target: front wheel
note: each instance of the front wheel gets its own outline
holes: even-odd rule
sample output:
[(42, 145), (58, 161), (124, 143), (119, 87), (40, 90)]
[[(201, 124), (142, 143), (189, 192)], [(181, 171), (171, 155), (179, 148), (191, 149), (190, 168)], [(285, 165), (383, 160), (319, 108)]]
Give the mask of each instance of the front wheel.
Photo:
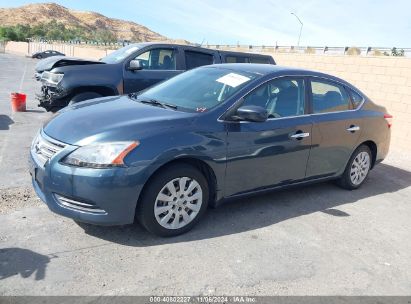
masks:
[(140, 223), (149, 231), (154, 234), (161, 236), (175, 236), (189, 231), (199, 220), (207, 208), (209, 196), (209, 190), (207, 181), (203, 174), (194, 167), (184, 164), (175, 164), (157, 173), (147, 186), (138, 205), (137, 212), (137, 217)]
[(369, 147), (365, 145), (362, 145), (356, 149), (351, 157), (343, 174), (338, 181), (338, 183), (341, 187), (349, 190), (353, 190), (359, 188), (365, 181), (368, 176), (369, 172), (371, 168), (372, 160), (372, 155)]

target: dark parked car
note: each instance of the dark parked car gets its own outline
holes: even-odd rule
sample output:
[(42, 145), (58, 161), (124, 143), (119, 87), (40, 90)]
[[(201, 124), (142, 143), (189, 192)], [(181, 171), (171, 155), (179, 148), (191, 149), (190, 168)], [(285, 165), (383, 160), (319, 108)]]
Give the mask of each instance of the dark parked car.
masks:
[(66, 55), (62, 53), (54, 50), (48, 50), (44, 51), (38, 52), (32, 54), (32, 58), (34, 58), (41, 59), (50, 57), (55, 56), (64, 56)]
[(83, 60), (76, 58), (58, 58), (40, 62), (36, 68), (36, 75), (42, 75), (42, 91), (37, 96), (40, 102), (39, 106), (43, 107), (48, 111), (56, 111), (69, 104), (98, 97), (120, 95), (140, 91), (159, 82), (172, 77), (184, 71), (205, 65), (224, 63), (255, 63), (276, 64), (271, 56), (254, 54), (220, 51), (184, 45), (153, 43), (139, 43), (129, 45), (112, 53), (98, 61)]
[(338, 78), (321, 73), (270, 65), (244, 64), (223, 64), (198, 68), (184, 73), (138, 94), (95, 99), (67, 107), (43, 127), (33, 142), (31, 150), (31, 175), (36, 192), (52, 211), (79, 221), (104, 225), (111, 225), (132, 223), (136, 217), (149, 231), (162, 236), (176, 235), (191, 229), (205, 211), (208, 205), (216, 205), (223, 200), (290, 186), (335, 179), (343, 187), (351, 190), (360, 187), (366, 179), (370, 170), (386, 156), (389, 150), (391, 118), (384, 107), (378, 106), (353, 86)]

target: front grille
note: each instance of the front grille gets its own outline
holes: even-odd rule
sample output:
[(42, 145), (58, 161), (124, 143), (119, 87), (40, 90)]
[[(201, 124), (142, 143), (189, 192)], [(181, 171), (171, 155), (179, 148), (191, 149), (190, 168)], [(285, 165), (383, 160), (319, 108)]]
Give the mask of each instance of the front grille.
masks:
[(33, 154), (41, 165), (44, 166), (48, 160), (50, 160), (52, 157), (63, 149), (64, 149), (66, 145), (62, 143), (50, 138), (45, 136), (40, 133), (39, 133), (37, 137), (34, 140), (32, 146), (32, 152)]
[(62, 206), (79, 211), (81, 211), (91, 213), (102, 214), (106, 214), (106, 211), (98, 207), (95, 203), (91, 202), (80, 201), (69, 198), (57, 194), (53, 194), (58, 203)]

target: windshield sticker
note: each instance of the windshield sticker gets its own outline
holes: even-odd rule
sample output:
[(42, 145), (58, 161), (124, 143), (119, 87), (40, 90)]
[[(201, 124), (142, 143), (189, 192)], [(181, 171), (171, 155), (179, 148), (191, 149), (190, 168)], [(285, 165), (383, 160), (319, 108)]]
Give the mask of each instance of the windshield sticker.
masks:
[(198, 112), (205, 112), (207, 109), (208, 108), (202, 107), (197, 107), (196, 110)]
[(248, 77), (234, 73), (230, 73), (226, 75), (216, 80), (216, 81), (224, 84), (234, 88), (250, 80)]

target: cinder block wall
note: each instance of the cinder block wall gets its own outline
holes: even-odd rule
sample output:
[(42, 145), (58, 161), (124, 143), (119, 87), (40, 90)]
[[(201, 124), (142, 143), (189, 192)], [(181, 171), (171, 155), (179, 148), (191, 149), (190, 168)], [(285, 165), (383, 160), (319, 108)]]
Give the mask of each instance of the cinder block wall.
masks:
[(97, 60), (104, 57), (112, 51), (101, 49), (92, 48), (86, 47), (75, 47), (73, 56), (82, 58), (91, 59)]
[(356, 86), (375, 102), (386, 107), (389, 113), (394, 116), (392, 131), (392, 147), (404, 150), (411, 152), (411, 58), (377, 56), (375, 57), (345, 56), (300, 54), (292, 53), (271, 53), (278, 65), (282, 65), (305, 68), (319, 71), (331, 74), (344, 79)]
[(9, 43), (8, 41), (5, 47), (5, 52), (9, 53), (13, 53), (21, 55), (28, 55), (28, 43), (26, 42), (18, 42), (10, 41)]

